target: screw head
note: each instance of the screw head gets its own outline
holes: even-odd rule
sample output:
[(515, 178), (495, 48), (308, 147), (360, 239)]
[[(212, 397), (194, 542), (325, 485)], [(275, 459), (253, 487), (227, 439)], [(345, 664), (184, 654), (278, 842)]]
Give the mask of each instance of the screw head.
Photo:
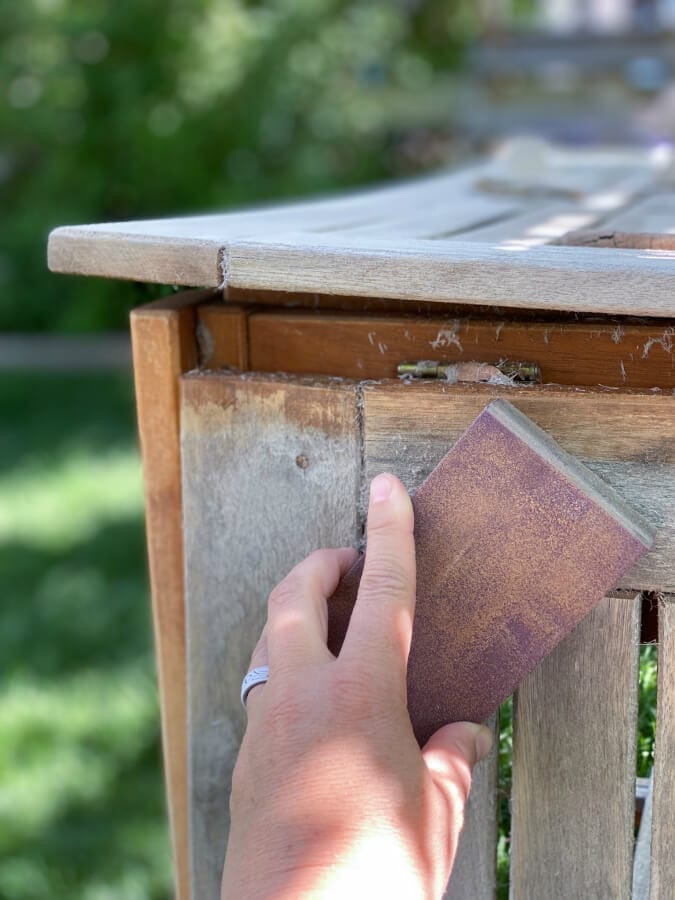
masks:
[(297, 456), (295, 461), (297, 466), (303, 470), (308, 468), (309, 464), (309, 460), (307, 456), (303, 454)]

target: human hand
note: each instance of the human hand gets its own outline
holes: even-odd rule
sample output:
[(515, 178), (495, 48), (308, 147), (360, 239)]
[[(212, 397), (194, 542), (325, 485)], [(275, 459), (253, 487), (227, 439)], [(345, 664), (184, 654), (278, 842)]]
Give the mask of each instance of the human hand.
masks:
[(269, 681), (252, 689), (247, 700), (248, 724), (233, 775), (230, 832), (222, 883), (222, 900), (374, 897), (401, 898), (440, 898), (445, 890), (458, 843), (473, 765), (488, 753), (493, 739), (487, 727), (458, 722), (439, 729), (421, 751), (415, 739), (406, 705), (406, 672), (415, 604), (415, 558), (412, 505), (404, 486), (393, 475), (379, 475), (371, 485), (364, 570), (346, 638), (337, 659), (327, 649), (327, 600), (358, 555), (352, 549), (318, 550), (297, 566), (270, 594), (266, 626), (252, 656), (251, 667), (269, 665)]

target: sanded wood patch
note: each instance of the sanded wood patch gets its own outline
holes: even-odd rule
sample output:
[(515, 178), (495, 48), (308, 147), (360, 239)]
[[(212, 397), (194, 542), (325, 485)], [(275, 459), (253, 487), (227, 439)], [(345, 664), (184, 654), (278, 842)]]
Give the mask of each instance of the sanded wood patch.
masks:
[(132, 311), (131, 328), (138, 423), (144, 474), (146, 527), (156, 653), (160, 697), (164, 764), (176, 879), (176, 889), (178, 900), (188, 900), (189, 892), (186, 681), (184, 612), (182, 515), (180, 477), (179, 414), (178, 376), (196, 365), (195, 305), (207, 297), (205, 292), (191, 291), (152, 303)]
[(490, 400), (498, 396), (508, 400), (613, 487), (622, 498), (657, 528), (654, 546), (624, 577), (619, 586), (627, 589), (670, 590), (675, 581), (675, 400), (670, 394), (647, 392), (621, 392), (542, 386), (502, 388), (485, 385), (455, 385), (385, 382), (364, 387), (364, 440), (367, 478), (385, 470), (396, 473), (411, 491), (415, 489)]
[(662, 600), (659, 611), (659, 635), (656, 737), (653, 780), (650, 898), (654, 900), (671, 900), (675, 885), (675, 856), (673, 852), (673, 838), (675, 834), (675, 771), (673, 765), (675, 758), (675, 597), (669, 596)]
[(228, 829), (228, 803), (231, 773), (246, 722), (239, 698), (241, 680), (265, 619), (267, 595), (298, 561), (319, 547), (354, 545), (358, 533), (357, 500), (361, 467), (356, 385), (333, 380), (290, 380), (269, 376), (193, 375), (183, 379), (182, 432), (184, 517), (189, 677), (189, 715), (192, 889), (194, 898), (217, 899)]
[(517, 692), (514, 714), (511, 875), (511, 894), (519, 900), (566, 900), (579, 897), (629, 898), (631, 893), (634, 814), (640, 599), (638, 594), (629, 597), (615, 596), (606, 597), (580, 625), (526, 678)]

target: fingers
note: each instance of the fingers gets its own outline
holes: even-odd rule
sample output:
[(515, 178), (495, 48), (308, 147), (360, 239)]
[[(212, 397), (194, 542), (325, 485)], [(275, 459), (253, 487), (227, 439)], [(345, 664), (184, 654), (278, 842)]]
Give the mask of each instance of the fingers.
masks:
[(442, 727), (432, 736), (423, 749), (422, 753), (426, 766), (435, 781), (443, 791), (453, 809), (461, 815), (469, 793), (473, 766), (489, 754), (493, 741), (492, 732), (485, 726), (467, 722), (459, 722)]
[(340, 579), (355, 561), (358, 555), (352, 548), (317, 550), (295, 567), (283, 581), (271, 592), (268, 603), (268, 618), (266, 626), (266, 643), (271, 672), (303, 665), (332, 657), (326, 645), (327, 635), (327, 599), (335, 590)]
[(400, 481), (392, 475), (383, 474), (376, 477), (371, 484), (367, 526), (367, 546), (363, 571), (356, 601), (340, 658), (370, 659), (386, 673), (392, 674), (404, 688), (415, 604), (415, 552), (413, 532), (413, 510), (407, 491)]

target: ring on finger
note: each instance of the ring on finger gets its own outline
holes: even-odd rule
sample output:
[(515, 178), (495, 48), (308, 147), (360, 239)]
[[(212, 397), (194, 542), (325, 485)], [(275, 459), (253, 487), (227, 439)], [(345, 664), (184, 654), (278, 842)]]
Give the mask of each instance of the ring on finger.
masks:
[(240, 696), (242, 706), (246, 709), (246, 700), (249, 693), (253, 687), (267, 682), (269, 678), (269, 667), (265, 665), (256, 667), (247, 672), (242, 681)]

